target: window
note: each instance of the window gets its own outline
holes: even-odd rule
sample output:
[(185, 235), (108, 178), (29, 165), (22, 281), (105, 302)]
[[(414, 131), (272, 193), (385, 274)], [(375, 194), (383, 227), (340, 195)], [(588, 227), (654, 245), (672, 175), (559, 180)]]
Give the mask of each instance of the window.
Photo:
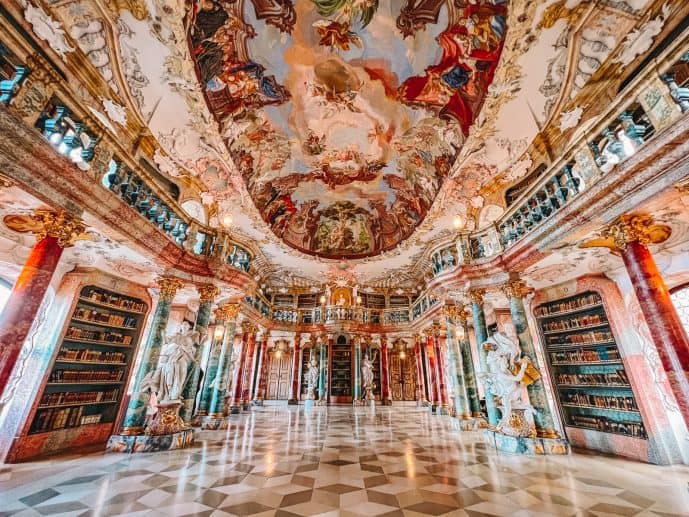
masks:
[(677, 288), (676, 288), (671, 291), (671, 298), (673, 302), (685, 329), (689, 334), (689, 284), (685, 284)]
[(8, 282), (0, 278), (0, 311), (1, 313), (9, 299), (10, 294), (12, 289), (12, 285)]

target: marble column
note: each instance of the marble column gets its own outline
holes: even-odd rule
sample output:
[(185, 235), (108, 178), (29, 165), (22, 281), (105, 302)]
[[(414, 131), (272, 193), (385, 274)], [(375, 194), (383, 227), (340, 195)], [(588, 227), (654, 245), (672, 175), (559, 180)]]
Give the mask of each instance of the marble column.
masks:
[(255, 383), (255, 391), (253, 399), (253, 403), (262, 407), (265, 396), (266, 386), (266, 378), (268, 370), (269, 355), (268, 354), (268, 343), (270, 331), (266, 330), (261, 344), (259, 358), (259, 363), (257, 367), (257, 375), (258, 377)]
[(239, 358), (233, 391), (233, 396), (230, 409), (232, 414), (238, 414), (243, 406), (245, 391), (245, 381), (249, 352), (253, 355), (253, 348), (255, 345), (255, 338), (257, 329), (251, 322), (245, 321), (242, 324), (242, 337), (241, 352)]
[(362, 338), (358, 336), (354, 338), (354, 355), (353, 390), (353, 403), (358, 405), (361, 401), (361, 346)]
[(467, 385), (464, 372), (463, 359), (460, 349), (460, 345), (455, 332), (455, 326), (454, 322), (458, 319), (458, 314), (463, 310), (459, 307), (455, 306), (445, 306), (444, 311), (446, 316), (447, 336), (446, 343), (449, 359), (450, 375), (452, 376), (454, 387), (454, 396), (455, 416), (460, 419), (468, 419), (472, 417), (468, 394)]
[(249, 342), (249, 347), (247, 351), (247, 355), (245, 367), (245, 372), (242, 384), (242, 407), (244, 411), (248, 411), (252, 397), (252, 391), (257, 370), (256, 371), (257, 355), (256, 351), (257, 347), (257, 341), (259, 344), (262, 340), (262, 335), (260, 336), (255, 332)]
[(389, 363), (388, 342), (386, 336), (381, 336), (381, 401), (383, 405), (392, 405), (392, 400), (390, 386), (390, 372)]
[(320, 340), (319, 357), (319, 371), (318, 394), (319, 403), (324, 403), (327, 392), (327, 370), (328, 348), (329, 337), (322, 336), (318, 339)]
[(689, 426), (689, 340), (672, 300), (668, 289), (647, 245), (662, 243), (670, 237), (671, 230), (668, 226), (655, 224), (651, 216), (645, 215), (623, 215), (602, 232), (602, 238), (584, 244), (585, 247), (602, 246), (621, 256), (635, 292), (638, 302), (685, 423)]
[(432, 330), (432, 341), (434, 352), (436, 370), (435, 368), (436, 381), (438, 392), (438, 400), (440, 409), (439, 414), (449, 414), (449, 408), (445, 367), (445, 353), (442, 346), (440, 332), (441, 329), (439, 325), (433, 325)]
[(415, 343), (414, 348), (415, 360), (416, 364), (417, 386), (419, 393), (418, 400), (423, 403), (428, 402), (426, 396), (426, 389), (423, 371), (422, 345), (421, 346), (422, 337), (418, 334), (414, 336)]
[(132, 393), (124, 419), (121, 434), (130, 435), (143, 433), (144, 429), (146, 408), (149, 401), (149, 395), (140, 391), (141, 382), (146, 375), (157, 368), (161, 350), (164, 344), (164, 335), (168, 322), (172, 301), (176, 293), (184, 284), (181, 280), (173, 277), (162, 277), (155, 280), (160, 289), (158, 305), (153, 315), (153, 319), (148, 339), (144, 345), (138, 371), (136, 373), (132, 383)]
[(462, 307), (457, 315), (455, 322), (459, 322), (460, 327), (462, 330), (461, 338), (458, 340), (461, 352), (463, 371), (471, 415), (476, 418), (482, 418), (480, 403), (474, 364), (469, 336), (468, 320), (471, 316), (471, 311), (467, 311)]
[(288, 402), (289, 405), (297, 405), (299, 402), (299, 391), (300, 379), (299, 379), (301, 348), (301, 334), (297, 333), (295, 336), (295, 340), (292, 359), (292, 380), (291, 393)]
[[(533, 338), (529, 329), (523, 299), (530, 292), (524, 282), (519, 280), (513, 280), (502, 286), (503, 291), (508, 298), (512, 319), (517, 335), (522, 356), (528, 357), (532, 364), (538, 368), (536, 353)], [(560, 436), (555, 429), (554, 420), (547, 399), (544, 383), (542, 377), (530, 384), (527, 388), (529, 400), (535, 410), (534, 419), (537, 435), (544, 438), (557, 438)]]
[(192, 417), (198, 391), (200, 391), (199, 383), (201, 375), (201, 362), (211, 342), (207, 340), (208, 328), (210, 319), (212, 303), (221, 290), (212, 284), (204, 284), (196, 287), (201, 299), (200, 300), (194, 330), (199, 331), (199, 344), (196, 349), (195, 357), (195, 361), (190, 367), (185, 386), (182, 392), (183, 405), (180, 411), (180, 416), (184, 422), (189, 422)]
[[(219, 363), (222, 347), (229, 346), (223, 342), (229, 338), (233, 343), (234, 335), (230, 335), (226, 320), (229, 311), (226, 306), (221, 306), (214, 311), (216, 327), (223, 327), (222, 336), (217, 339), (214, 335), (210, 346), (209, 357), (207, 363), (202, 385), (200, 398), (196, 416), (200, 418), (208, 415), (211, 400), (213, 392), (213, 381), (215, 380)], [(200, 425), (200, 420), (195, 425)], [(232, 329), (234, 333), (234, 322)]]
[[(487, 353), (482, 344), (488, 339), (487, 328), (483, 306), (483, 296), (486, 292), (482, 289), (472, 289), (468, 294), (471, 301), (473, 324), (477, 345), (479, 349), (479, 359), (482, 372), (488, 372), (487, 359)], [(484, 389), (488, 422), (489, 426), (496, 426), (499, 420), (499, 411), (496, 407), (492, 391), (488, 385), (484, 383)]]
[(4, 222), (10, 228), (17, 231), (35, 233), (37, 241), (23, 267), (0, 316), (0, 397), (11, 378), (12, 372), (56, 269), (64, 248), (71, 246), (84, 233), (85, 227), (81, 221), (64, 212), (55, 212), (47, 210), (37, 210), (33, 214), (5, 215)]
[(439, 388), (439, 376), (437, 371), (438, 361), (434, 345), (433, 328), (429, 328), (424, 331), (425, 336), (425, 340), (424, 344), (427, 357), (428, 365), (427, 373), (429, 390), (429, 395), (432, 403), (431, 407), (433, 412), (435, 412), (441, 404)]
[(236, 303), (224, 304), (220, 309), (224, 311), (225, 330), (219, 353), (217, 368), (211, 384), (211, 394), (208, 412), (208, 416), (204, 418), (203, 427), (216, 428), (208, 423), (211, 421), (221, 419), (225, 416), (225, 395), (228, 388), (228, 384), (231, 374), (234, 343), (234, 338), (236, 327), (236, 320), (241, 308), (240, 304)]

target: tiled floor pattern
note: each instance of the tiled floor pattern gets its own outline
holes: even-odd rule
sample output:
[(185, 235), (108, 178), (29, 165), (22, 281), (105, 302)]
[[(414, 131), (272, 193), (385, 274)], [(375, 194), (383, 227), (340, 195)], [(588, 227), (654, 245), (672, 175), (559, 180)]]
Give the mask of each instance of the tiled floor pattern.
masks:
[(232, 418), (228, 431), (199, 432), (197, 447), (181, 451), (133, 455), (103, 454), (62, 458), (26, 464), (0, 466), (0, 515), (34, 516), (47, 515), (92, 516), (132, 515), (169, 517), (187, 515), (212, 516), (359, 516), (370, 515), (399, 516), (447, 515), (458, 516), (521, 516), (534, 515), (620, 516), (689, 515), (689, 467), (662, 468), (624, 460), (577, 454), (567, 457), (536, 458), (498, 454), (484, 446), (480, 433), (456, 431), (451, 417), (430, 415), (427, 411), (409, 407), (384, 408), (318, 407), (307, 413), (300, 407), (264, 407)]

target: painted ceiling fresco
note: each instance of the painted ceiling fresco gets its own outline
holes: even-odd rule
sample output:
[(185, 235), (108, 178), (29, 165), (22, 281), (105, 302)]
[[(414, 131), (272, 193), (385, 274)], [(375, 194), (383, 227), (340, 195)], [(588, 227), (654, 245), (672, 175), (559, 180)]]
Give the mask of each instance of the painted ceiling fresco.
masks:
[(260, 214), (276, 235), (295, 249), (328, 258), (351, 258), (372, 256), (393, 248), (411, 235), (427, 214), (480, 110), (500, 57), (506, 32), (507, 0), (198, 0), (189, 19), (189, 44), (203, 92), (231, 155)]

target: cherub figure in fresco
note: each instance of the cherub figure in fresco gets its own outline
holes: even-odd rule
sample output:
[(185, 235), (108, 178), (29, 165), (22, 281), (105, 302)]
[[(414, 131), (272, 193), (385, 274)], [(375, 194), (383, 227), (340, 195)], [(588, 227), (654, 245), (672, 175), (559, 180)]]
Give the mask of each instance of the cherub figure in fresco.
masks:
[(379, 6), (379, 0), (311, 0), (320, 15), (328, 19), (319, 20), (313, 24), (320, 38), (319, 45), (334, 48), (339, 48), (346, 51), (350, 50), (351, 43), (360, 48), (364, 46), (361, 39), (352, 29), (356, 22), (362, 30), (370, 23)]

